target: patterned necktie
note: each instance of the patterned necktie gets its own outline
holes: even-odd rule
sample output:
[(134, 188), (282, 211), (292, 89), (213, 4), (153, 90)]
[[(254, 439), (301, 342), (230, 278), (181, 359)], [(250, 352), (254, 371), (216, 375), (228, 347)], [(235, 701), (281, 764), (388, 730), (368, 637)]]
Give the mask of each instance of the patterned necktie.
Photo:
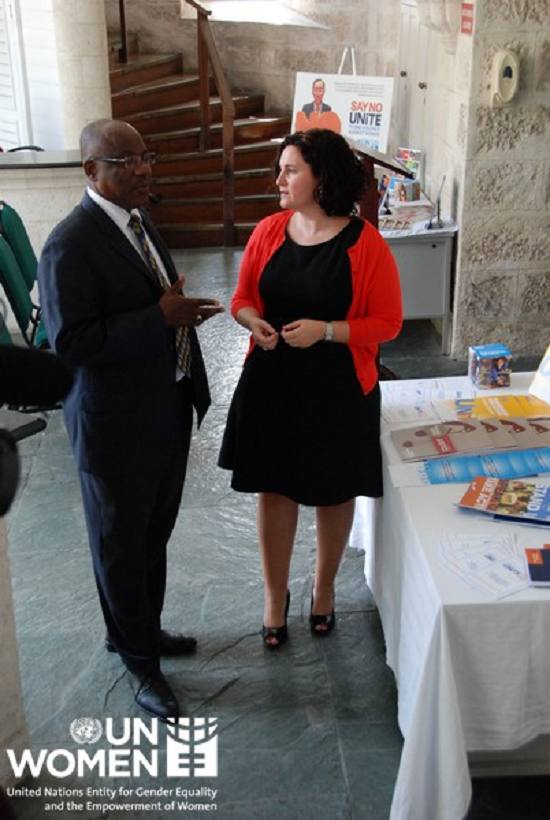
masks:
[[(162, 274), (150, 246), (140, 217), (136, 214), (131, 214), (128, 225), (136, 236), (145, 258), (150, 268), (155, 274), (161, 286), (165, 290), (169, 289), (169, 285), (166, 279)], [(190, 376), (191, 354), (191, 344), (188, 327), (178, 327), (176, 330), (176, 345), (177, 365), (184, 375)]]

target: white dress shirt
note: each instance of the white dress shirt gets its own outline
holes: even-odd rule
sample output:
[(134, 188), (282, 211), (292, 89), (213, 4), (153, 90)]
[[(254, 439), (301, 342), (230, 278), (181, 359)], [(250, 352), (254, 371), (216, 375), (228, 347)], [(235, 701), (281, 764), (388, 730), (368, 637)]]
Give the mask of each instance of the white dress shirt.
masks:
[[(131, 215), (135, 214), (142, 218), (138, 210), (134, 209), (130, 212), (111, 201), (106, 199), (89, 187), (87, 187), (87, 192), (91, 199), (99, 206), (121, 231), (144, 261), (148, 268), (150, 268), (149, 263), (145, 257), (136, 235), (133, 230), (129, 227), (129, 220)], [(171, 284), (164, 265), (153, 242), (147, 233), (145, 226), (142, 221), (143, 229), (160, 273), (166, 281), (167, 285)], [(184, 374), (176, 365), (176, 381), (180, 381)]]
[[(129, 226), (129, 220), (131, 215), (137, 215), (141, 219), (138, 209), (133, 209), (130, 212), (111, 201), (106, 199), (89, 187), (87, 187), (87, 192), (91, 199), (107, 214), (128, 240), (149, 268), (150, 266), (144, 255), (138, 239), (134, 232)], [(143, 229), (159, 270), (169, 286), (170, 284), (165, 267), (154, 244), (147, 232), (142, 220)]]

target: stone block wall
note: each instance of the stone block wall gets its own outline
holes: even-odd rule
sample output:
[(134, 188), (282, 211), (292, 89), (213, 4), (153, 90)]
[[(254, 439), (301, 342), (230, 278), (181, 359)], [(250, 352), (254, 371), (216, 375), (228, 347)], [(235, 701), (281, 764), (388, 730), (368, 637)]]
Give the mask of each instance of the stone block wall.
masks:
[(86, 185), (86, 180), (82, 167), (22, 169), (9, 169), (4, 167), (0, 171), (0, 184), (3, 198), (19, 213), (24, 223), (34, 250), (38, 258), (49, 234), (56, 225), (65, 218), (81, 199)]
[[(469, 344), (498, 341), (507, 342), (514, 353), (542, 354), (550, 340), (550, 2), (544, 0), (477, 0), (473, 60), (471, 99), (469, 114), (460, 241), (455, 294), (455, 318), (452, 350), (456, 355), (464, 353)], [(511, 104), (500, 108), (491, 106), (490, 82), (492, 61), (497, 51), (504, 48), (514, 49), (520, 60), (519, 94)]]
[[(24, 223), (37, 258), (40, 254), (45, 241), (52, 230), (73, 208), (81, 200), (86, 183), (86, 179), (81, 167), (49, 169), (45, 168), (29, 169), (11, 169), (4, 167), (0, 170), (0, 187), (3, 199), (16, 209)], [(10, 332), (17, 332), (18, 326), (12, 311), (8, 309), (6, 323)], [(34, 301), (39, 302), (37, 288), (35, 284)]]

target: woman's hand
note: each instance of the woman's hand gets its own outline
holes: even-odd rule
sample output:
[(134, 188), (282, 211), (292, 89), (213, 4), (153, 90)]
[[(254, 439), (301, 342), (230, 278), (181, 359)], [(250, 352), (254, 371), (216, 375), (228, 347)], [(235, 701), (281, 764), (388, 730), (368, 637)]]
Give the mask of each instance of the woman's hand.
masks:
[(326, 326), (326, 322), (322, 321), (305, 319), (300, 319), (283, 326), (281, 332), (281, 336), (290, 347), (307, 348), (311, 346), (315, 343), (324, 339)]
[(249, 329), (256, 344), (264, 350), (272, 350), (277, 346), (279, 335), (269, 323), (260, 317), (256, 316), (249, 318), (248, 323)]

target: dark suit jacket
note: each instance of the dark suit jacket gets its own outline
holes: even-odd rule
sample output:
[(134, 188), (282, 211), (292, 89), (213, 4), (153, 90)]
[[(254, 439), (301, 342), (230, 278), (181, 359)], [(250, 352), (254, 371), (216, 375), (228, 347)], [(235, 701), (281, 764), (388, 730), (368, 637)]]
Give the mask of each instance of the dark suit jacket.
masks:
[[(175, 332), (165, 325), (159, 305), (162, 288), (155, 276), (113, 221), (85, 194), (80, 204), (55, 228), (44, 246), (38, 270), (42, 309), (51, 347), (75, 369), (75, 383), (64, 403), (65, 418), (78, 468), (98, 474), (126, 474), (138, 470), (155, 472), (169, 457), (173, 444), (177, 402), (182, 400), (175, 383)], [(193, 400), (200, 422), (210, 403), (206, 374), (196, 334), (191, 330)], [(157, 248), (171, 281), (175, 281), (178, 273), (162, 240), (144, 211), (142, 215), (148, 233)]]
[[(302, 108), (302, 112), (309, 116), (315, 109), (315, 105), (312, 101), (311, 103), (305, 104)], [(322, 102), (321, 107), (321, 113), (330, 111), (332, 110), (330, 106)]]

